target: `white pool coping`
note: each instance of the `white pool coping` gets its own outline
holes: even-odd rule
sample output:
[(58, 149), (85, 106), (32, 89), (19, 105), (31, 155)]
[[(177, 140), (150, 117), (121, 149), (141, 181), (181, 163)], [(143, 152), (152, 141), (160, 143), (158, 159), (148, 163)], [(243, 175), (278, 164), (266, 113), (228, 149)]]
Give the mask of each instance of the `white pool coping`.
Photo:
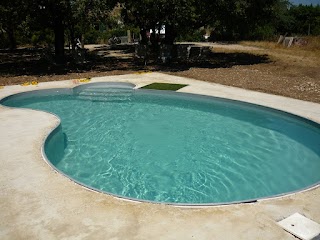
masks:
[[(85, 189), (52, 170), (44, 161), (41, 154), (41, 149), (44, 139), (58, 123), (58, 119), (51, 114), (27, 109), (16, 109), (0, 106), (0, 239), (7, 239), (110, 239), (294, 239), (294, 237), (278, 226), (276, 222), (296, 212), (300, 213), (316, 222), (320, 222), (320, 190), (319, 186), (305, 191), (273, 199), (265, 200), (250, 204), (239, 204), (215, 207), (181, 208), (160, 204), (130, 202)], [(155, 82), (163, 82), (189, 84), (178, 91), (182, 92), (194, 93), (244, 101), (278, 109), (298, 115), (320, 123), (320, 104), (231, 87), (158, 73), (147, 73), (93, 78), (90, 82), (127, 82), (135, 84), (139, 87)], [(36, 86), (7, 86), (0, 90), (0, 99), (15, 93), (40, 89), (57, 88), (71, 88), (76, 86), (73, 80), (42, 83)]]

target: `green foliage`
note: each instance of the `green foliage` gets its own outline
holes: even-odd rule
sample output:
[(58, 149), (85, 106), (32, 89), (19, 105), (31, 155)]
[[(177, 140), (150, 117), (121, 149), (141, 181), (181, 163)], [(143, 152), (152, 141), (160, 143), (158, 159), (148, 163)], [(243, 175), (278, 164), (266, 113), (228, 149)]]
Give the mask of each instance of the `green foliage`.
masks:
[(6, 32), (0, 32), (0, 48), (8, 48), (10, 46), (10, 42), (7, 36), (8, 35), (4, 33)]
[(317, 24), (313, 25), (312, 28), (310, 26), (311, 34), (315, 36), (320, 36), (320, 16), (316, 18), (315, 21)]
[(103, 31), (98, 30), (94, 29), (89, 29), (84, 35), (84, 42), (85, 44), (100, 43), (108, 43), (108, 40), (113, 37), (117, 37), (126, 36), (127, 34), (127, 28), (113, 28), (115, 29), (111, 29)]
[(257, 40), (274, 40), (275, 33), (275, 29), (273, 25), (269, 24), (265, 24), (267, 25), (259, 26), (257, 27), (250, 37), (251, 38)]
[[(208, 19), (215, 31), (213, 36), (218, 40), (242, 40), (246, 39), (265, 40), (273, 39), (273, 36), (279, 34), (290, 34), (307, 35), (309, 27), (310, 25), (310, 35), (320, 35), (320, 6), (305, 6), (301, 5), (297, 6), (293, 6), (288, 0), (276, 0), (268, 1), (260, 0), (256, 1), (244, 0), (217, 1), (203, 0), (201, 4), (204, 4), (203, 10), (207, 11), (207, 15), (213, 17)], [(212, 12), (211, 16), (208, 11)]]
[(87, 44), (97, 43), (98, 37), (99, 39), (100, 32), (98, 30), (94, 29), (90, 29), (84, 33), (84, 43)]
[(193, 31), (188, 31), (184, 33), (183, 33), (177, 37), (177, 41), (195, 42), (199, 42), (204, 41), (205, 30), (197, 30)]
[(49, 29), (43, 29), (45, 30), (37, 31), (33, 31), (31, 37), (30, 42), (27, 43), (30, 43), (36, 47), (41, 46), (49, 45), (54, 43), (54, 36), (53, 32)]
[(310, 29), (310, 34), (313, 35), (319, 35), (320, 33), (320, 5), (315, 6), (311, 5), (307, 6), (301, 5), (297, 6), (292, 6), (289, 11), (289, 13), (292, 17), (294, 19), (293, 23), (292, 32), (297, 34), (308, 35), (309, 33), (309, 27)]
[(291, 33), (291, 29), (293, 25), (294, 19), (292, 16), (291, 14), (290, 16), (289, 9), (293, 6), (286, 0), (279, 0), (274, 6), (274, 12), (272, 21), (269, 23), (273, 25), (275, 29), (275, 33), (285, 34), (286, 33)]
[[(121, 0), (117, 8), (111, 12), (118, 1), (112, 0), (10, 0), (1, 0), (0, 5), (0, 48), (9, 47), (13, 49), (19, 44), (30, 44), (39, 45), (59, 43), (56, 47), (63, 48), (65, 35), (75, 47), (74, 38), (80, 38), (85, 43), (106, 43), (112, 36), (126, 36), (128, 28), (137, 36), (141, 33), (144, 43), (147, 43), (146, 31), (150, 29), (157, 29), (164, 25), (166, 26), (166, 35), (163, 43), (170, 44), (176, 39), (182, 41), (203, 41), (204, 33), (199, 30), (200, 27), (210, 26), (213, 30), (212, 40), (231, 40), (254, 39), (267, 40), (278, 34), (320, 35), (320, 6), (292, 6), (288, 0), (159, 0)], [(159, 44), (155, 36), (151, 36), (152, 43)], [(60, 39), (58, 42), (54, 40), (55, 36)]]
[[(117, 1), (99, 0), (94, 1), (90, 0), (77, 0), (70, 3), (69, 24), (69, 30), (71, 35), (74, 35), (74, 32), (72, 28), (76, 25), (78, 30), (78, 35), (84, 35), (84, 37), (88, 36), (90, 39), (85, 40), (85, 42), (91, 42), (95, 37), (98, 38), (98, 33), (93, 29), (97, 29), (101, 24), (106, 22), (109, 17), (110, 12), (115, 5)], [(71, 36), (74, 37), (76, 36)]]
[(16, 36), (15, 36), (17, 28), (26, 17), (27, 13), (27, 5), (25, 1), (23, 0), (17, 0), (13, 1), (9, 0), (1, 0), (0, 7), (0, 31), (3, 33), (1, 34), (6, 33), (7, 36), (3, 36), (2, 38), (6, 41), (11, 49), (17, 48), (16, 47)]
[(204, 12), (204, 15), (208, 16), (206, 20), (214, 29), (213, 39), (222, 40), (236, 40), (249, 39), (257, 36), (258, 32), (267, 32), (261, 29), (266, 27), (272, 20), (275, 14), (274, 8), (275, 4), (282, 0), (235, 0), (215, 1), (205, 0), (201, 2), (201, 7)]
[(139, 27), (144, 45), (147, 41), (146, 33), (149, 29), (158, 30), (161, 26), (165, 25), (166, 29), (165, 43), (172, 43), (176, 37), (187, 30), (191, 31), (201, 26), (201, 20), (199, 19), (200, 15), (197, 8), (198, 0), (160, 0), (156, 1), (146, 0), (122, 0), (123, 6), (123, 12), (122, 12), (125, 22)]

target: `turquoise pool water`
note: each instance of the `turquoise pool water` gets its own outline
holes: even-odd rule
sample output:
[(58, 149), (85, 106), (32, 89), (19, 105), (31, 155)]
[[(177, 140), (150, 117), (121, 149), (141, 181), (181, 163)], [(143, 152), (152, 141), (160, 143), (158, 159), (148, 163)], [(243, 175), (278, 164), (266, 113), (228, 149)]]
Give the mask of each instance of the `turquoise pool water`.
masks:
[(4, 99), (1, 103), (7, 106), (37, 109), (52, 112), (61, 118), (61, 126), (48, 137), (45, 146), (45, 152), (50, 162), (59, 170), (73, 179), (92, 188), (119, 196), (136, 199), (159, 202), (185, 204), (210, 204), (243, 201), (277, 195), (303, 189), (320, 181), (320, 129), (318, 124), (281, 112), (244, 103), (193, 95), (114, 87), (108, 88), (93, 86), (75, 91), (66, 89), (41, 91), (14, 96)]

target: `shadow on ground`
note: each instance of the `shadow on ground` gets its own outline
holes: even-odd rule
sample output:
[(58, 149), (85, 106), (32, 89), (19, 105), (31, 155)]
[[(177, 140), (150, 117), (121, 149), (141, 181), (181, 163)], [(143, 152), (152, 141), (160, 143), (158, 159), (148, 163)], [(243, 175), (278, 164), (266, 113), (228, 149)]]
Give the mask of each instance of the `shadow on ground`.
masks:
[(174, 63), (160, 65), (155, 67), (162, 71), (172, 72), (185, 71), (191, 68), (230, 68), (234, 66), (241, 65), (251, 65), (272, 62), (267, 55), (257, 55), (246, 53), (211, 53), (204, 58), (206, 59), (194, 61), (176, 62), (172, 62)]
[(120, 46), (113, 47), (105, 46), (86, 52), (84, 58), (75, 62), (69, 51), (66, 51), (67, 62), (63, 65), (54, 64), (52, 52), (44, 49), (19, 49), (12, 52), (5, 50), (0, 50), (0, 77), (33, 76), (60, 75), (64, 75), (72, 73), (84, 73), (92, 71), (99, 72), (105, 72), (117, 70), (132, 71), (147, 70), (173, 72), (184, 71), (193, 68), (229, 68), (238, 65), (250, 65), (270, 62), (268, 55), (257, 55), (246, 53), (210, 53), (203, 60), (185, 61), (176, 61), (169, 64), (163, 64), (153, 60), (149, 60), (146, 65), (143, 59), (134, 58), (134, 49)]

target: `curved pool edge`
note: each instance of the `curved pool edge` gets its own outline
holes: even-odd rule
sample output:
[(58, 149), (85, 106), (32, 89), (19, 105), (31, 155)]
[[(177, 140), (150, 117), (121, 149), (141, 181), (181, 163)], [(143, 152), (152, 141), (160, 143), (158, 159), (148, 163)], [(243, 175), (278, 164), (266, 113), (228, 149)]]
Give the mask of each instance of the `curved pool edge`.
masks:
[[(81, 182), (75, 179), (61, 171), (53, 165), (47, 157), (44, 150), (45, 142), (41, 150), (42, 156), (44, 160), (52, 169), (54, 171), (58, 173), (80, 186), (86, 189), (96, 193), (101, 193), (118, 199), (124, 201), (132, 202), (137, 203), (145, 203), (165, 205), (176, 207), (181, 207), (183, 208), (188, 207), (192, 208), (215, 207), (232, 205), (245, 204), (252, 204), (263, 201), (274, 200), (292, 196), (301, 193), (315, 189), (320, 188), (320, 181), (304, 188), (298, 190), (265, 197), (236, 201), (227, 202), (207, 203), (194, 203), (196, 204), (188, 203), (182, 203), (162, 202), (132, 198), (120, 195), (115, 194), (92, 187)], [(52, 132), (59, 127), (58, 125)], [(49, 137), (50, 133), (48, 136)]]
[[(121, 200), (142, 203), (163, 204), (178, 207), (209, 207), (229, 205), (237, 204), (252, 203), (276, 199), (308, 191), (320, 187), (320, 181), (300, 189), (284, 193), (257, 198), (235, 201), (211, 203), (184, 203), (162, 202), (132, 198), (120, 195), (98, 189), (85, 184), (60, 171), (48, 158), (45, 152), (45, 146), (48, 141), (58, 130), (61, 125), (60, 117), (53, 113), (39, 110), (33, 110), (47, 113), (52, 115), (60, 121), (48, 134), (44, 140), (41, 149), (41, 154), (45, 162), (56, 172), (83, 187), (94, 192), (103, 193)], [(27, 96), (35, 92), (42, 94), (46, 94), (49, 92), (57, 92), (53, 94), (77, 94), (77, 92), (92, 86), (96, 87), (103, 86), (112, 88), (113, 87), (134, 89), (138, 86), (132, 83), (122, 82), (98, 82), (94, 83), (87, 83), (68, 88), (54, 88), (37, 90), (13, 94), (0, 99), (0, 105), (3, 106), (1, 102), (14, 97), (22, 97)], [(236, 102), (249, 106), (257, 106), (272, 111), (280, 112), (283, 114), (295, 116), (302, 121), (306, 121), (312, 125), (316, 124), (318, 128), (320, 123), (319, 123), (299, 115), (293, 114), (289, 112), (280, 110), (266, 106), (248, 102), (244, 102), (240, 100), (229, 99), (218, 97), (185, 92), (178, 92), (178, 94), (187, 97), (191, 95), (197, 95), (204, 99), (208, 99), (212, 98), (225, 101)], [(157, 90), (140, 90), (145, 92), (152, 91), (159, 91)], [(175, 94), (175, 92), (165, 91), (170, 94)]]
[[(276, 222), (294, 213), (298, 212), (319, 223), (320, 219), (320, 187), (292, 195), (264, 201), (259, 201), (254, 204), (238, 204), (199, 208), (187, 207), (183, 209), (161, 204), (140, 204), (127, 201), (121, 201), (106, 194), (93, 193), (87, 189), (82, 188), (58, 174), (53, 174), (53, 170), (47, 167), (39, 151), (43, 142), (43, 138), (48, 135), (48, 125), (52, 129), (53, 118), (45, 119), (46, 125), (37, 118), (41, 114), (19, 109), (10, 109), (0, 106), (0, 130), (7, 139), (0, 139), (0, 156), (2, 167), (0, 171), (0, 182), (2, 189), (0, 215), (6, 221), (2, 221), (0, 235), (6, 239), (26, 239), (43, 238), (48, 239), (84, 237), (111, 239), (115, 237), (126, 239), (195, 239), (295, 239), (291, 235), (280, 228)], [(111, 81), (124, 80), (143, 85), (156, 81), (161, 81), (181, 83), (187, 82), (196, 84), (194, 91), (203, 89), (198, 81), (185, 78), (175, 77), (157, 73), (146, 76), (129, 75), (117, 77), (104, 77), (95, 81)], [(299, 111), (304, 112), (314, 120), (320, 121), (320, 105), (267, 94), (267, 99), (274, 98), (273, 104), (278, 103), (280, 98)], [(204, 83), (205, 88), (209, 88), (212, 93), (219, 96), (232, 92), (241, 98), (249, 92), (239, 89), (220, 86)], [(34, 117), (34, 123), (8, 130), (8, 124), (21, 117), (30, 119)], [(25, 87), (15, 86), (5, 92), (0, 89), (0, 97), (20, 91), (25, 91)], [(42, 87), (64, 87), (68, 84), (73, 87), (72, 80), (70, 83), (38, 84)], [(21, 131), (33, 133), (31, 137), (22, 140), (17, 138)], [(34, 130), (41, 127), (42, 134)], [(31, 145), (36, 149), (30, 153)], [(316, 111), (308, 110), (314, 107)], [(21, 141), (26, 143), (21, 146)], [(19, 158), (19, 154), (25, 157)], [(265, 94), (256, 93), (260, 96)]]

